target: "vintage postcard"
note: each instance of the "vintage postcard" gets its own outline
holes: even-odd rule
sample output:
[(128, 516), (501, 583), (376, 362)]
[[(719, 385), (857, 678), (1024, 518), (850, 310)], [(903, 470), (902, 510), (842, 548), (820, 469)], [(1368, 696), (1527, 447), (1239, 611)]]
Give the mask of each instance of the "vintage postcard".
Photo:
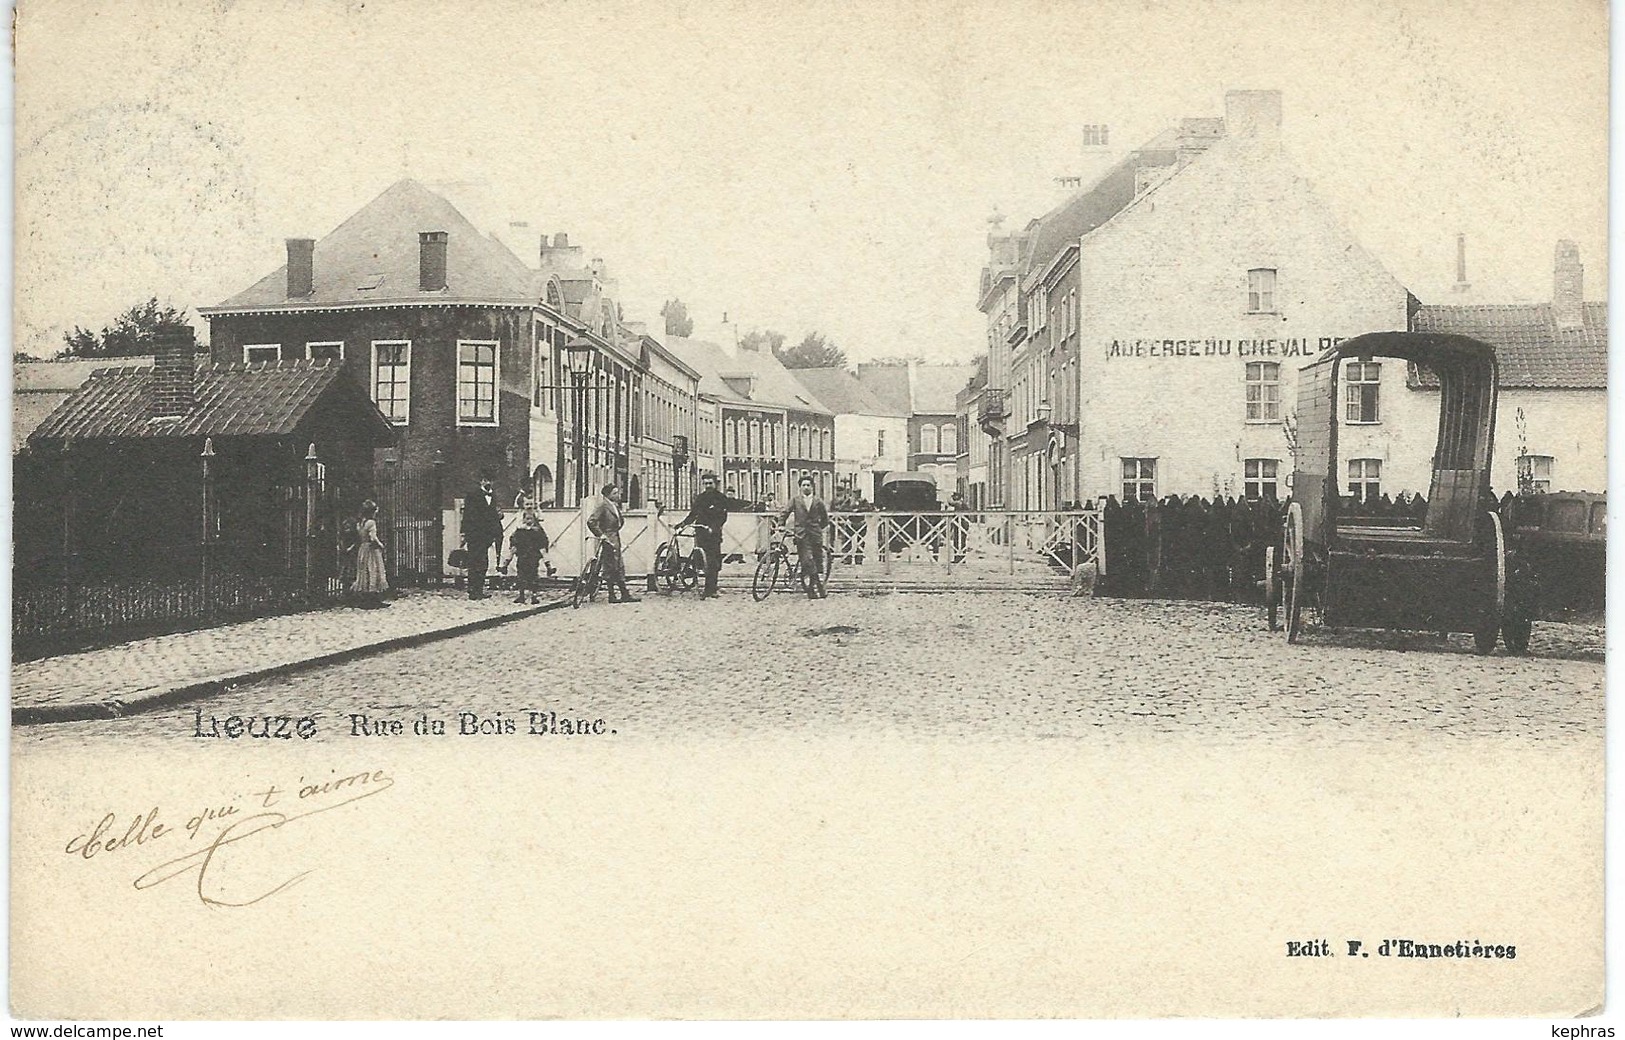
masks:
[(1608, 7), (1597, 0), (1208, 2), (578, 3), (505, 0), (21, 0), (16, 11), (16, 199), (12, 427), (10, 1013), (21, 1020), (1306, 1018), (1584, 1016), (1604, 1009), (1604, 562), (1606, 535)]

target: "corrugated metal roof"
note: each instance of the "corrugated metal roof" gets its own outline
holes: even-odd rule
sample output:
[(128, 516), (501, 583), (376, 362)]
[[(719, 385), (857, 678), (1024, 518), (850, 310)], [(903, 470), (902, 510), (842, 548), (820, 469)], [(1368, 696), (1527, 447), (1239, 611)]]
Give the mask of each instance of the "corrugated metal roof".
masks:
[[(1607, 302), (1587, 302), (1582, 306), (1583, 324), (1575, 329), (1559, 329), (1550, 304), (1454, 305), (1422, 305), (1412, 319), (1412, 331), (1462, 334), (1495, 346), (1501, 388), (1564, 389), (1605, 389), (1607, 385)], [(1421, 385), (1437, 385), (1425, 372), (1421, 377)]]
[[(291, 434), (318, 400), (339, 385), (340, 363), (324, 359), (216, 365), (198, 369), (195, 385), (196, 404), (186, 415), (170, 420), (152, 420), (149, 410), (152, 367), (101, 368), (41, 423), (29, 439), (32, 444), (131, 438), (174, 438), (208, 436), (271, 436)], [(366, 401), (374, 429), (364, 431), (381, 443), (393, 439), (393, 429), (358, 388), (354, 394), (358, 405)]]
[[(244, 291), (200, 313), (230, 310), (368, 303), (533, 302), (538, 298), (533, 273), (502, 243), (482, 233), (446, 199), (411, 179), (397, 182), (314, 245), (312, 294), (292, 299), (288, 296), (286, 263)], [(447, 285), (443, 291), (420, 291), (419, 232), (447, 232)]]

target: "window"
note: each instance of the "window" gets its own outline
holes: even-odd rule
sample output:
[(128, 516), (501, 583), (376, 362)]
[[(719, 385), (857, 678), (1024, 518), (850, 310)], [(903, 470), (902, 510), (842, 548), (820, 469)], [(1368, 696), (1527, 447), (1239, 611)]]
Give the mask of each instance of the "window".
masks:
[(406, 341), (377, 341), (372, 344), (373, 354), (373, 398), (381, 412), (394, 424), (405, 425), (409, 419), (410, 363), (411, 343)]
[(1248, 304), (1247, 308), (1250, 313), (1274, 313), (1276, 309), (1275, 299), (1276, 277), (1276, 269), (1253, 269), (1248, 272)]
[(943, 424), (940, 429), (940, 449), (943, 454), (958, 454), (958, 439), (956, 426), (952, 424)]
[(1279, 420), (1280, 380), (1280, 364), (1272, 362), (1248, 362), (1245, 368), (1246, 422), (1273, 422)]
[(1548, 493), (1552, 487), (1554, 457), (1541, 455), (1524, 455), (1517, 458), (1517, 476), (1519, 492)]
[(877, 440), (876, 457), (884, 457), (886, 453), (886, 441), (885, 430), (877, 430)]
[(1278, 483), (1279, 459), (1246, 459), (1244, 463), (1244, 495), (1247, 500), (1270, 499), (1278, 498)]
[(727, 494), (731, 497), (737, 497), (737, 485), (735, 472), (730, 471), (725, 474), (725, 485)]
[(1377, 459), (1351, 459), (1348, 464), (1348, 483), (1347, 487), (1349, 494), (1362, 504), (1376, 499), (1380, 494), (1381, 461)]
[(1151, 458), (1122, 458), (1123, 479), (1122, 483), (1123, 497), (1125, 501), (1135, 500), (1148, 501), (1154, 500), (1156, 496), (1155, 483), (1156, 460)]
[(274, 362), (281, 360), (281, 344), (256, 344), (254, 345), (244, 345), (243, 352), (245, 363)]
[(821, 458), (825, 461), (833, 461), (834, 457), (833, 440), (833, 431), (829, 429), (825, 429), (821, 431), (822, 454)]
[[(724, 422), (724, 453), (728, 455), (737, 455), (737, 433), (734, 420), (730, 419)], [(730, 475), (730, 494), (732, 494), (731, 473)]]
[(920, 434), (920, 452), (924, 454), (936, 454), (939, 449), (938, 432), (936, 426), (927, 424), (921, 427)]
[(344, 342), (335, 341), (333, 342), (311, 342), (306, 344), (307, 356), (313, 360), (326, 360), (343, 362), (344, 356)]
[(1346, 407), (1345, 420), (1351, 423), (1375, 423), (1379, 421), (1378, 397), (1381, 365), (1377, 363), (1348, 362), (1344, 368), (1345, 402)]
[(494, 424), (497, 420), (496, 401), (498, 344), (490, 341), (458, 341), (457, 397), (458, 401), (457, 424)]

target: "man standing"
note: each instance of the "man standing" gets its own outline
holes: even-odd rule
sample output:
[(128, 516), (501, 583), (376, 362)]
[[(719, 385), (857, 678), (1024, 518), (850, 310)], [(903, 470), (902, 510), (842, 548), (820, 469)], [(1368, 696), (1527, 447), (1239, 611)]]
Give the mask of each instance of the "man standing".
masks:
[(620, 509), (621, 492), (618, 486), (612, 483), (603, 486), (601, 499), (589, 516), (587, 525), (590, 532), (599, 538), (603, 545), (605, 577), (610, 603), (640, 602), (637, 597), (632, 596), (627, 586), (620, 531), (625, 521)]
[(804, 477), (800, 482), (800, 492), (780, 514), (780, 521), (789, 520), (789, 534), (796, 542), (801, 572), (805, 580), (809, 598), (819, 598), (827, 593), (824, 584), (823, 564), (824, 532), (829, 523), (827, 504), (816, 495), (812, 478)]
[(690, 511), (677, 525), (678, 529), (694, 523), (696, 545), (705, 551), (706, 563), (701, 599), (716, 598), (718, 594), (718, 576), (722, 559), (722, 533), (729, 511), (750, 509), (750, 503), (727, 495), (719, 490), (715, 472), (705, 472), (701, 478), (702, 490), (693, 500)]
[(485, 599), (485, 582), (489, 561), (488, 556), (494, 545), (500, 553), (502, 537), (502, 523), (500, 513), (495, 505), (494, 486), (490, 475), (482, 472), (477, 488), (464, 501), (461, 536), (468, 555), (467, 566), (468, 593), (470, 599)]

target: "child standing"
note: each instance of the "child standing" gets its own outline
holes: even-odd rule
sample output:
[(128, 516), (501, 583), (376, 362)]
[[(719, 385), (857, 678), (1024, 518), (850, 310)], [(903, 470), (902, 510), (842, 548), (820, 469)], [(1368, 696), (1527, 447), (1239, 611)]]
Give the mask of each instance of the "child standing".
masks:
[[(545, 531), (541, 528), (538, 516), (534, 509), (525, 509), (521, 525), (509, 539), (510, 559), (517, 562), (518, 594), (515, 599), (515, 603), (524, 603), (528, 592), (532, 605), (539, 602), (540, 579), (539, 569), (543, 556), (549, 545)], [(554, 569), (549, 565), (549, 574)]]

